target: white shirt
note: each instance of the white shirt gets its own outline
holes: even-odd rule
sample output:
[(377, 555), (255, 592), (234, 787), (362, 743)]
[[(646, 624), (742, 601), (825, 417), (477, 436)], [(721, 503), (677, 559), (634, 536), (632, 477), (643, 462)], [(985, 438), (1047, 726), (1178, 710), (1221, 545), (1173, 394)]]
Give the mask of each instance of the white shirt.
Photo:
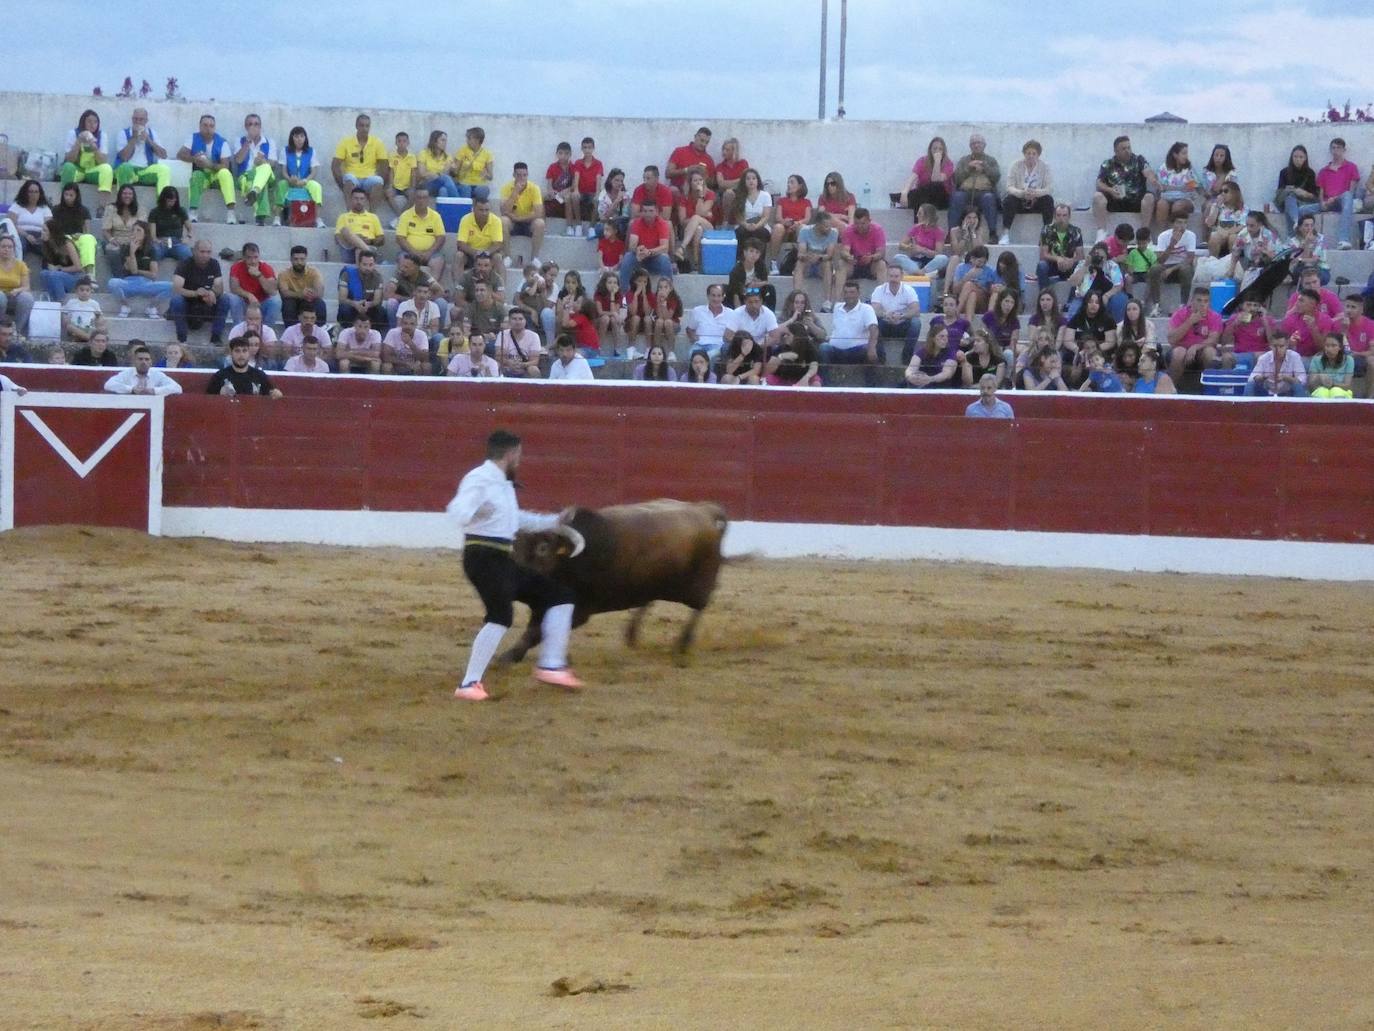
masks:
[[(299, 322), (285, 328), (281, 337), (281, 342), (284, 346), (289, 347), (292, 354), (297, 355), (302, 353), (304, 338), (304, 329)], [(322, 350), (329, 349), (332, 345), (329, 337), (323, 326), (317, 325), (310, 330)], [(264, 343), (268, 342), (264, 333)]]
[[(144, 380), (144, 385), (151, 388), (156, 395), (169, 395), (182, 393), (182, 386), (158, 368), (150, 368)], [(108, 379), (102, 388), (107, 392), (118, 394), (132, 394), (139, 381), (137, 370), (129, 366)]]
[(743, 212), (746, 219), (752, 221), (761, 217), (765, 208), (772, 206), (772, 197), (767, 191), (760, 191), (757, 197), (752, 202), (746, 196), (743, 200)]
[(903, 282), (896, 293), (891, 292), (887, 283), (883, 283), (874, 290), (871, 299), (871, 304), (877, 314), (902, 314), (912, 303), (918, 303), (918, 298), (913, 287)]
[(691, 327), (698, 343), (710, 349), (717, 349), (722, 346), (722, 335), (725, 330), (732, 328), (730, 321), (735, 309), (723, 305), (720, 314), (713, 313), (708, 303), (693, 307), (691, 311)]
[(448, 514), (462, 524), (464, 534), (511, 540), (519, 530), (545, 531), (557, 529), (560, 521), (558, 516), (526, 512), (519, 509), (514, 486), (505, 473), (493, 462), (488, 460), (464, 476), (455, 495), (446, 508)]
[(433, 300), (426, 302), (426, 309), (422, 312), (418, 309), (414, 299), (407, 299), (398, 306), (395, 317), (397, 326), (399, 326), (402, 315), (407, 312), (415, 313), (417, 317), (417, 331), (429, 335), (441, 331), (441, 312), (437, 304)]
[(20, 393), (27, 392), (24, 387), (22, 388), (12, 380), (0, 373), (0, 392), (8, 391)]
[(484, 354), (476, 365), (472, 362), (470, 352), (465, 351), (453, 356), (447, 367), (448, 375), (458, 377), (475, 377), (500, 378), (500, 369), (496, 360)]
[[(129, 158), (122, 163), (141, 169), (149, 167), (148, 151), (143, 142), (137, 142), (134, 147)], [(119, 151), (128, 144), (133, 137), (133, 126), (123, 128), (119, 141)], [(150, 125), (146, 127), (146, 144), (156, 143), (156, 136)], [(155, 164), (158, 160), (155, 152), (152, 159)], [(117, 155), (108, 155), (113, 161)]]
[(594, 377), (589, 364), (583, 356), (577, 355), (565, 366), (561, 359), (555, 359), (551, 364), (548, 376), (548, 380), (592, 381)]
[(314, 367), (306, 367), (304, 354), (296, 354), (286, 361), (283, 368), (284, 372), (315, 374), (327, 374), (331, 371), (329, 365), (324, 359), (316, 357)]
[(1196, 245), (1196, 236), (1192, 230), (1185, 230), (1181, 236), (1179, 242), (1171, 252), (1168, 248), (1173, 234), (1172, 229), (1166, 229), (1159, 237), (1156, 243), (1156, 251), (1158, 255), (1159, 264), (1163, 266), (1171, 266), (1179, 264), (1188, 256), (1195, 253)]
[(852, 311), (846, 310), (844, 303), (832, 309), (830, 343), (835, 347), (842, 350), (849, 350), (867, 346), (869, 341), (868, 327), (877, 325), (877, 316), (872, 306), (859, 301)]
[[(263, 323), (258, 330), (259, 336), (264, 344), (277, 343), (277, 337), (274, 330), (270, 325)], [(247, 333), (248, 327), (246, 321), (237, 323), (232, 327), (227, 335), (227, 340), (231, 341)]]
[(778, 328), (778, 322), (772, 310), (762, 305), (757, 316), (751, 316), (746, 305), (742, 305), (731, 313), (727, 328), (736, 332), (742, 330), (747, 331), (760, 346), (764, 345), (767, 334)]

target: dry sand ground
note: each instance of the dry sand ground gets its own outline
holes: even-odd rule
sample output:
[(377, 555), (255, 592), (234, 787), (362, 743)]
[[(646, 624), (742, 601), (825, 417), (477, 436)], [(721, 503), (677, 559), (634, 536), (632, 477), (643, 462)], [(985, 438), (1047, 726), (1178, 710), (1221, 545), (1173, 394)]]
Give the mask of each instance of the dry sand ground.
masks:
[(763, 563), (728, 569), (691, 669), (675, 668), (666, 648), (682, 617), (671, 605), (650, 619), (643, 651), (621, 648), (622, 617), (601, 617), (575, 638), (575, 658), (591, 687), (575, 697), (532, 685), (526, 668), (494, 679), (500, 701), (458, 704), (448, 694), (479, 612), (453, 555), (150, 541), (133, 534), (53, 530), (0, 537), (0, 1026), (49, 1029), (379, 1028), (1371, 1027), (1374, 960), (1374, 691), (1370, 671), (1371, 587), (1219, 578), (1016, 571), (932, 564)]

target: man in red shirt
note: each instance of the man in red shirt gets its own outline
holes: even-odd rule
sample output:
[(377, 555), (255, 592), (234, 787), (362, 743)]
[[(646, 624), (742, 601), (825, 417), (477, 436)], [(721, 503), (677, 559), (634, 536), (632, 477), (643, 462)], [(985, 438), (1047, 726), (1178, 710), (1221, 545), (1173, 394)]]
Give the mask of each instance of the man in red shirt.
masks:
[(864, 208), (856, 208), (852, 225), (844, 228), (841, 233), (837, 259), (844, 264), (843, 269), (837, 269), (836, 274), (842, 282), (852, 278), (872, 279), (882, 283), (886, 278), (886, 266), (885, 255), (886, 241), (884, 229), (872, 222), (870, 211)]
[(1370, 376), (1368, 368), (1369, 353), (1374, 344), (1374, 320), (1363, 314), (1363, 299), (1358, 294), (1345, 298), (1343, 315), (1334, 323), (1334, 328), (1342, 332), (1346, 339), (1346, 344), (1355, 361), (1355, 375), (1366, 379), (1367, 397), (1374, 397), (1374, 376)]
[(229, 305), (231, 325), (243, 321), (245, 311), (250, 304), (260, 305), (264, 321), (270, 325), (281, 321), (282, 302), (279, 295), (276, 274), (270, 265), (260, 260), (260, 251), (257, 244), (247, 241), (242, 247), (242, 259), (231, 266), (229, 274), (230, 291), (225, 298)]
[(1318, 308), (1330, 321), (1340, 318), (1343, 312), (1342, 302), (1334, 292), (1321, 286), (1319, 270), (1313, 266), (1304, 269), (1299, 279), (1298, 290), (1293, 292), (1287, 304), (1286, 313), (1292, 313), (1298, 305), (1302, 290), (1311, 290), (1318, 294), (1319, 301)]
[(1316, 354), (1334, 324), (1320, 309), (1320, 296), (1312, 289), (1302, 288), (1297, 296), (1298, 303), (1280, 323), (1280, 331), (1295, 340), (1299, 356), (1306, 358)]
[(644, 168), (643, 181), (631, 194), (631, 218), (639, 217), (645, 198), (652, 198), (661, 216), (665, 217), (674, 208), (674, 195), (671, 189), (659, 181), (659, 168), (655, 165), (649, 165)]
[(701, 127), (696, 132), (691, 143), (676, 148), (669, 157), (666, 170), (667, 179), (679, 195), (686, 190), (688, 176), (695, 170), (701, 170), (705, 176), (708, 187), (714, 185), (716, 174), (716, 164), (707, 152), (712, 135), (709, 128)]
[(1346, 142), (1338, 136), (1330, 142), (1331, 162), (1316, 174), (1322, 211), (1339, 211), (1338, 247), (1343, 250), (1351, 249), (1353, 242), (1355, 190), (1361, 182), (1358, 167), (1353, 163), (1345, 160)]
[(1167, 339), (1171, 349), (1169, 356), (1170, 374), (1176, 385), (1180, 380), (1187, 367), (1207, 369), (1217, 360), (1220, 337), (1224, 326), (1221, 316), (1210, 308), (1210, 291), (1208, 287), (1195, 287), (1191, 293), (1188, 304), (1179, 306), (1168, 322)]
[(652, 277), (673, 277), (674, 267), (668, 256), (672, 241), (671, 229), (667, 221), (659, 216), (657, 203), (653, 198), (645, 197), (639, 216), (631, 223), (627, 241), (627, 250), (619, 264), (619, 279), (622, 293), (628, 295), (632, 274), (639, 268), (645, 268)]

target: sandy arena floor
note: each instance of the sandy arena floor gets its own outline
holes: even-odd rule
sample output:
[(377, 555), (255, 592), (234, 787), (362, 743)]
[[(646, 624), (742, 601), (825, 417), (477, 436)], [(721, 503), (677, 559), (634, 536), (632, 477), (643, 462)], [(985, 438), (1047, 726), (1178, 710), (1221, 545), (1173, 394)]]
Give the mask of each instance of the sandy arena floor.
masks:
[(1374, 1027), (1374, 680), (1369, 669), (1374, 599), (1370, 586), (1191, 577), (1009, 571), (977, 566), (761, 562), (727, 569), (691, 668), (675, 668), (667, 650), (682, 610), (654, 610), (640, 652), (621, 647), (622, 616), (600, 617), (574, 638), (574, 657), (590, 688), (574, 697), (532, 684), (526, 667), (494, 677), (495, 704), (457, 704), (449, 695), (479, 611), (453, 554), (246, 546), (62, 529), (0, 536), (0, 1027), (58, 1029), (641, 1028)]

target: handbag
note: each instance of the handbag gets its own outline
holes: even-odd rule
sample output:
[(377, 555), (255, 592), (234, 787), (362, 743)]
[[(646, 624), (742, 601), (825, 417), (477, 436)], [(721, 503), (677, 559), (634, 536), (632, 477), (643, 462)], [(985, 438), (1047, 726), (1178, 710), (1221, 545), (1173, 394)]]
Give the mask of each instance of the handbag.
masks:
[(292, 200), (289, 206), (289, 226), (294, 227), (315, 227), (317, 219), (316, 203), (312, 200)]

